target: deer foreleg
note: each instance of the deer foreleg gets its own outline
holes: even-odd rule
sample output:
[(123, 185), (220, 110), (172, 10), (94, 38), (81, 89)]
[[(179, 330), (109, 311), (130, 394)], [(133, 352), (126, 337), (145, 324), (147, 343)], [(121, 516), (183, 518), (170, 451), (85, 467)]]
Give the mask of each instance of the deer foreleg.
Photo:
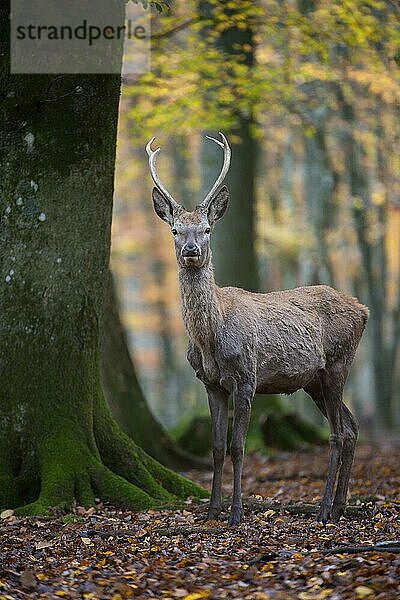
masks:
[(228, 425), (228, 406), (229, 394), (221, 390), (211, 386), (206, 386), (209, 402), (212, 424), (213, 446), (213, 455), (214, 467), (212, 487), (212, 491), (208, 513), (207, 520), (215, 520), (221, 511), (221, 500), (222, 478), (223, 467), (226, 453), (227, 427)]
[(245, 443), (251, 412), (251, 403), (255, 391), (248, 386), (242, 385), (237, 388), (233, 393), (233, 405), (234, 411), (231, 447), (230, 451), (233, 468), (233, 493), (231, 511), (228, 523), (231, 526), (240, 524), (243, 512), (242, 505), (241, 483)]

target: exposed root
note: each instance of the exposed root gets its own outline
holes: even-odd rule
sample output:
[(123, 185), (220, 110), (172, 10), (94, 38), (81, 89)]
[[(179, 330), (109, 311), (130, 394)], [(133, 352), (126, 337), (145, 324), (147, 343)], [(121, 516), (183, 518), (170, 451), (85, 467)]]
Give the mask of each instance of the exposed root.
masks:
[(207, 497), (208, 493), (202, 488), (168, 469), (149, 456), (126, 435), (119, 428), (111, 416), (108, 406), (102, 402), (95, 413), (97, 417), (94, 423), (95, 438), (102, 462), (112, 471), (139, 488), (151, 497), (162, 503), (167, 504), (177, 499), (183, 499), (189, 496), (202, 497)]
[(87, 508), (95, 506), (95, 496), (90, 479), (90, 475), (87, 471), (83, 470), (77, 473), (75, 477), (75, 493), (74, 495), (78, 505)]
[(185, 499), (190, 496), (194, 496), (197, 498), (206, 498), (210, 495), (208, 491), (179, 475), (171, 471), (159, 463), (139, 448), (140, 459), (142, 463), (163, 488), (167, 490), (176, 497), (181, 499)]
[(111, 504), (131, 510), (140, 510), (176, 506), (177, 502), (190, 496), (199, 497), (208, 496), (206, 491), (163, 466), (149, 456), (121, 431), (113, 419), (103, 397), (99, 394), (98, 402), (95, 406), (93, 424), (66, 419), (58, 419), (53, 423), (47, 423), (46, 433), (38, 440), (33, 458), (27, 459), (17, 476), (7, 474), (7, 464), (0, 459), (0, 482), (4, 484), (0, 489), (0, 509), (13, 508), (18, 515), (54, 515), (71, 511), (74, 501), (87, 508), (94, 505), (96, 497)]
[(104, 500), (130, 510), (144, 510), (156, 506), (157, 504), (156, 500), (139, 488), (113, 472), (103, 465), (99, 465), (92, 477), (93, 486), (98, 496)]

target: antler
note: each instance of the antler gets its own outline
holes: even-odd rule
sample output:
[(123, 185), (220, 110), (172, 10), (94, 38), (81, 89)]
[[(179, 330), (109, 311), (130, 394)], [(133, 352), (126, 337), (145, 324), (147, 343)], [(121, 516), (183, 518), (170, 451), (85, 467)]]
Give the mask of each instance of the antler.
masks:
[(231, 150), (227, 140), (223, 133), (219, 132), (219, 134), (222, 138), (222, 142), (212, 137), (207, 135), (206, 137), (217, 144), (223, 149), (224, 153), (224, 159), (222, 168), (219, 176), (204, 200), (203, 200), (199, 206), (202, 207), (207, 208), (213, 197), (216, 191), (223, 182), (229, 170), (231, 159)]
[(155, 139), (155, 137), (153, 137), (146, 146), (146, 151), (149, 157), (149, 166), (151, 175), (154, 182), (157, 187), (170, 202), (173, 208), (177, 209), (182, 207), (176, 202), (172, 196), (165, 187), (164, 187), (159, 178), (156, 171), (156, 164), (159, 152), (160, 152), (161, 148), (157, 148), (156, 150), (152, 150), (151, 146)]

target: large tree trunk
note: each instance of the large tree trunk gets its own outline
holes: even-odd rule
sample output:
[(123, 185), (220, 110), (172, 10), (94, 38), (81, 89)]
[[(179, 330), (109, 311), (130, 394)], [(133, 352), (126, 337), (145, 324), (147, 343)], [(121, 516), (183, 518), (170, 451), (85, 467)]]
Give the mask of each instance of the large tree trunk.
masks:
[(82, 505), (91, 505), (96, 497), (133, 509), (146, 508), (179, 496), (202, 493), (200, 489), (158, 464), (120, 430), (113, 419), (102, 392), (99, 363), (99, 329), (108, 268), (115, 150), (120, 78), (114, 75), (44, 76), (9, 75), (9, 6), (2, 2), (0, 17), (1, 63), (0, 89), (3, 95), (0, 112), (3, 129), (0, 150), (3, 206), (1, 231), (0, 294), (1, 315), (0, 468), (0, 507), (18, 507), (22, 514), (45, 513), (55, 506), (69, 508), (74, 498)]
[(119, 317), (119, 311), (113, 279), (110, 273), (104, 313), (102, 337), (102, 378), (104, 391), (109, 405), (115, 418), (123, 431), (133, 439), (137, 444), (154, 458), (169, 467), (184, 470), (195, 468), (205, 468), (209, 466), (208, 461), (192, 455), (175, 445), (153, 415), (148, 406), (137, 377), (128, 349), (125, 332)]

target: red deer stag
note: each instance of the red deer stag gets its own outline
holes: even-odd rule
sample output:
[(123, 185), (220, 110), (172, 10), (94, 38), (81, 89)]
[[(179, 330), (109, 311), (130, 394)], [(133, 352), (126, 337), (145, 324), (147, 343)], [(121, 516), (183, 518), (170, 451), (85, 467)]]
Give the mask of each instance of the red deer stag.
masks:
[(152, 150), (153, 139), (146, 145), (151, 175), (155, 185), (152, 194), (155, 213), (170, 226), (174, 238), (184, 321), (189, 338), (188, 360), (207, 390), (212, 421), (214, 472), (208, 519), (216, 519), (221, 509), (221, 479), (226, 450), (229, 397), (233, 404), (233, 428), (230, 452), (233, 465), (233, 496), (229, 525), (239, 525), (242, 515), (241, 480), (245, 442), (253, 398), (256, 393), (291, 393), (302, 388), (308, 393), (329, 422), (330, 432), (329, 442), (330, 450), (328, 472), (325, 489), (317, 518), (325, 524), (329, 519), (337, 521), (344, 511), (358, 430), (355, 419), (343, 401), (343, 389), (359, 342), (368, 318), (368, 309), (354, 298), (325, 285), (309, 286), (269, 293), (255, 293), (234, 287), (218, 287), (214, 280), (210, 246), (210, 235), (217, 220), (223, 216), (227, 207), (229, 195), (227, 188), (221, 186), (230, 167), (231, 151), (225, 136), (220, 132), (221, 140), (208, 137), (223, 149), (224, 157), (221, 173), (204, 200), (191, 213), (176, 201), (161, 182), (156, 171), (156, 163), (160, 149)]

